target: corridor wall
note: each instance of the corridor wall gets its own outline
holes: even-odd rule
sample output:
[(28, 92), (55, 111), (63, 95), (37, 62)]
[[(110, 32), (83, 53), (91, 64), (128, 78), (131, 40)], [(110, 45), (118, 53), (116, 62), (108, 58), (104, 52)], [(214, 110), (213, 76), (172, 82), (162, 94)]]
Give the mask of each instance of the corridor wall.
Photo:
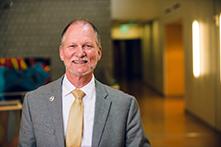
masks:
[[(181, 0), (175, 0), (171, 2), (163, 2), (159, 19), (159, 25), (161, 45), (160, 50), (162, 50), (162, 54), (164, 54), (166, 44), (165, 43), (165, 38), (164, 29), (166, 25), (172, 22), (180, 21), (183, 27), (184, 54), (185, 67), (184, 71), (185, 79), (185, 86), (184, 95), (186, 106), (186, 110), (194, 115), (212, 127), (218, 130), (221, 130), (221, 99), (220, 68), (220, 63), (219, 38), (218, 34), (219, 30), (215, 19), (216, 15), (220, 13), (220, 2), (217, 0), (205, 0), (201, 1), (197, 0), (187, 0), (189, 1)], [(194, 78), (193, 73), (192, 34), (192, 23), (194, 20), (198, 20), (200, 24), (200, 41), (201, 51), (200, 55), (201, 69), (201, 74), (198, 78)], [(166, 72), (163, 65), (163, 72)], [(214, 7), (219, 7), (215, 11)]]

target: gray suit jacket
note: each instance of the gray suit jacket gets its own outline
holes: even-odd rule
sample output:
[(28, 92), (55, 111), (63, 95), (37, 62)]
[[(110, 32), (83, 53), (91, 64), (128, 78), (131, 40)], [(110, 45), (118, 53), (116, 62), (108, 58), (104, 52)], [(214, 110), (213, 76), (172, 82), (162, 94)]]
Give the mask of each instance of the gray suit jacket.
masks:
[[(118, 90), (113, 89), (97, 81), (95, 82), (96, 89), (96, 93), (95, 114), (93, 131), (92, 142), (92, 147), (148, 147), (150, 146), (149, 142), (145, 136), (144, 137), (144, 132), (142, 127), (139, 109), (135, 98)], [(63, 76), (57, 80), (26, 94), (23, 104), (20, 132), (19, 133), (19, 147), (65, 147), (65, 143), (63, 123), (62, 110), (62, 82)]]

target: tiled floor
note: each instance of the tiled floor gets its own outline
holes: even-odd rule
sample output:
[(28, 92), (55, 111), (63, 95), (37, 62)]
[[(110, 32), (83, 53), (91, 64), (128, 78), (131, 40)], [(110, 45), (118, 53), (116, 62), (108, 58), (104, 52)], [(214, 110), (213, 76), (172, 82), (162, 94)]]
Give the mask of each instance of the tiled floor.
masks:
[(134, 83), (121, 84), (121, 89), (133, 95), (135, 95), (140, 105), (141, 113), (143, 121), (145, 132), (149, 138), (153, 147), (221, 147), (221, 134), (216, 132), (212, 129), (185, 111), (185, 102), (183, 97), (163, 97), (149, 89), (143, 85), (137, 85), (142, 82), (132, 82)]

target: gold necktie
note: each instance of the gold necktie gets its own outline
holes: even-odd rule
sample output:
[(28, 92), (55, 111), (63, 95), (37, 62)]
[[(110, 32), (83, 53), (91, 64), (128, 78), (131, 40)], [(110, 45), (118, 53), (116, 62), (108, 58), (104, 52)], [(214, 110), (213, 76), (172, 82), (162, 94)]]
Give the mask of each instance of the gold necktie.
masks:
[(82, 138), (83, 132), (83, 103), (82, 99), (85, 95), (85, 93), (81, 90), (76, 88), (76, 89), (72, 91), (72, 93), (75, 98), (75, 100), (72, 105), (70, 110), (69, 115), (67, 127), (66, 142), (66, 147), (80, 147), (81, 145)]

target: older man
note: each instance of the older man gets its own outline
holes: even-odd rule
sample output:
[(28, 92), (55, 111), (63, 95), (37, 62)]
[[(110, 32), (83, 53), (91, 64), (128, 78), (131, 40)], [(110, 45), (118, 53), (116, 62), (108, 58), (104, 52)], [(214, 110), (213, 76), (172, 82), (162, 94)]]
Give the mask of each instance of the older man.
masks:
[(113, 89), (103, 84), (96, 80), (93, 73), (98, 61), (101, 59), (102, 51), (100, 36), (95, 26), (87, 20), (79, 19), (73, 21), (66, 26), (62, 34), (61, 44), (59, 50), (60, 58), (64, 63), (66, 69), (64, 76), (55, 81), (52, 82), (26, 94), (23, 105), (21, 125), (19, 136), (19, 146), (24, 147), (30, 147), (34, 146), (43, 147), (92, 147), (149, 147), (150, 145), (144, 134), (138, 105), (135, 98), (118, 90)]

